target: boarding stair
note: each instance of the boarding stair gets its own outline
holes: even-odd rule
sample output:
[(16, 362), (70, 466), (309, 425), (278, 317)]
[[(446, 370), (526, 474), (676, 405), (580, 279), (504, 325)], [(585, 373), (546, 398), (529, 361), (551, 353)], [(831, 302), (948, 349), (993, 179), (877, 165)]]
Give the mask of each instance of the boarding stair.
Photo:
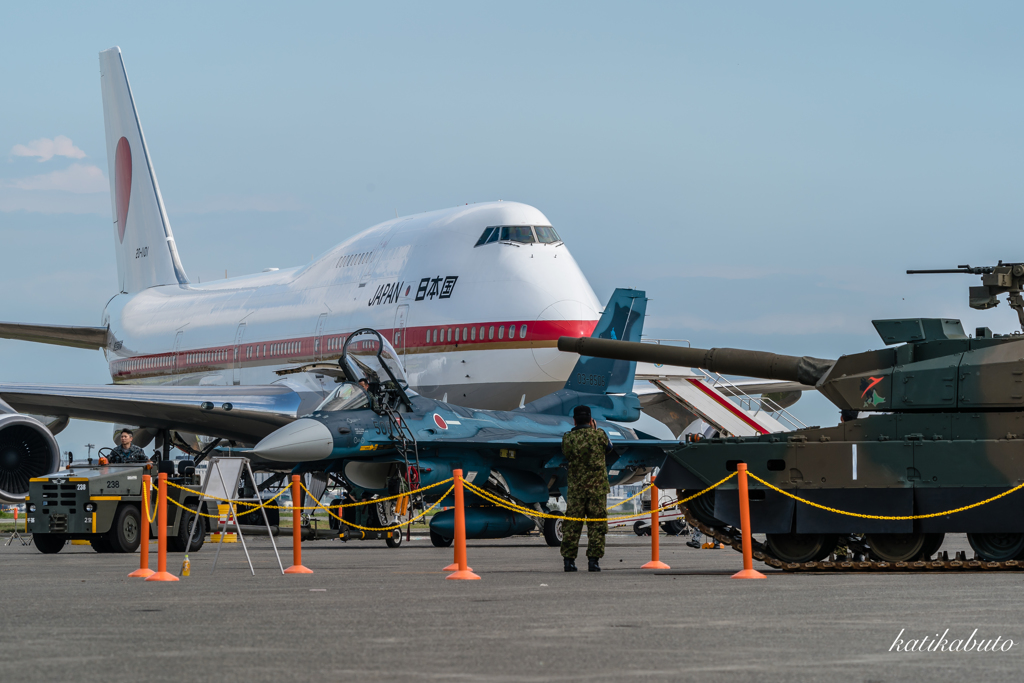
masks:
[[(658, 388), (668, 397), (720, 432), (724, 436), (748, 436), (794, 430), (805, 427), (803, 423), (777, 403), (763, 394), (758, 398), (749, 395), (739, 386), (721, 375), (698, 369), (672, 367), (647, 363), (637, 363), (635, 379), (646, 381)], [(690, 345), (686, 340), (654, 340), (644, 339), (644, 343), (655, 343), (682, 342)]]

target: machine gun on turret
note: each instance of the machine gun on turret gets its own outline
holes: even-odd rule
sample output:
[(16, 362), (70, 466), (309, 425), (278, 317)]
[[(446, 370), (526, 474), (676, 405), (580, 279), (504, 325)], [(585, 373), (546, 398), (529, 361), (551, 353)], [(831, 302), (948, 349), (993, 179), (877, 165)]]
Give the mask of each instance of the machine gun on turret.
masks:
[(1024, 330), (1024, 278), (1024, 263), (1005, 263), (1000, 260), (996, 266), (971, 267), (970, 265), (961, 265), (954, 269), (906, 270), (907, 274), (938, 274), (963, 273), (981, 276), (982, 286), (969, 288), (969, 304), (972, 309), (985, 310), (996, 307), (999, 303), (998, 296), (1004, 293), (1008, 294), (1008, 304), (1016, 311), (1023, 332)]

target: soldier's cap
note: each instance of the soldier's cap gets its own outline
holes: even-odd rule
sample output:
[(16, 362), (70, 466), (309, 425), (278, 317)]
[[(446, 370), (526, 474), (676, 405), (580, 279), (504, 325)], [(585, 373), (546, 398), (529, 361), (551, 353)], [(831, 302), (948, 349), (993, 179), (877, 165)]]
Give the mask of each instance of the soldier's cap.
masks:
[(574, 408), (573, 413), (573, 417), (576, 424), (580, 424), (589, 423), (592, 418), (591, 415), (591, 409), (587, 406), (581, 405)]

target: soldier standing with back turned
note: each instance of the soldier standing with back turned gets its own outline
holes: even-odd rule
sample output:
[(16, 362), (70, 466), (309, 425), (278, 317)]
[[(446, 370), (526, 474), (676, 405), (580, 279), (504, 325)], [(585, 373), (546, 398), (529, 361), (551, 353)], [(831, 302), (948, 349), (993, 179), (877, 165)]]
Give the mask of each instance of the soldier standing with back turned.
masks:
[[(606, 467), (606, 455), (613, 450), (608, 436), (602, 429), (598, 429), (588, 406), (577, 406), (573, 413), (575, 427), (563, 436), (562, 449), (568, 468), (568, 506), (565, 517), (588, 518), (607, 518), (606, 498), (610, 490)], [(562, 527), (563, 537), (560, 547), (566, 573), (578, 571), (575, 564), (583, 522), (565, 520)], [(605, 553), (605, 537), (608, 527), (607, 521), (587, 522), (588, 540), (587, 549), (588, 571), (600, 572), (599, 560)]]

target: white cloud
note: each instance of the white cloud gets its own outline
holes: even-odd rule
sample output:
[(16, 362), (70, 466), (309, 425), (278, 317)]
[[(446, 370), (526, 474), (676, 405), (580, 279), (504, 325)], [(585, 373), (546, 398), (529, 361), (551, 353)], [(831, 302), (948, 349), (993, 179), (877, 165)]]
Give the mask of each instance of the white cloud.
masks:
[(16, 180), (8, 182), (10, 187), (23, 190), (51, 190), (83, 194), (106, 192), (109, 188), (107, 180), (101, 169), (94, 165), (72, 164), (69, 168)]
[(83, 150), (75, 146), (69, 137), (59, 135), (52, 139), (44, 138), (32, 141), (26, 145), (16, 144), (11, 151), (14, 156), (31, 157), (39, 157), (39, 162), (45, 162), (56, 156), (60, 156), (77, 159), (83, 159), (86, 155)]

